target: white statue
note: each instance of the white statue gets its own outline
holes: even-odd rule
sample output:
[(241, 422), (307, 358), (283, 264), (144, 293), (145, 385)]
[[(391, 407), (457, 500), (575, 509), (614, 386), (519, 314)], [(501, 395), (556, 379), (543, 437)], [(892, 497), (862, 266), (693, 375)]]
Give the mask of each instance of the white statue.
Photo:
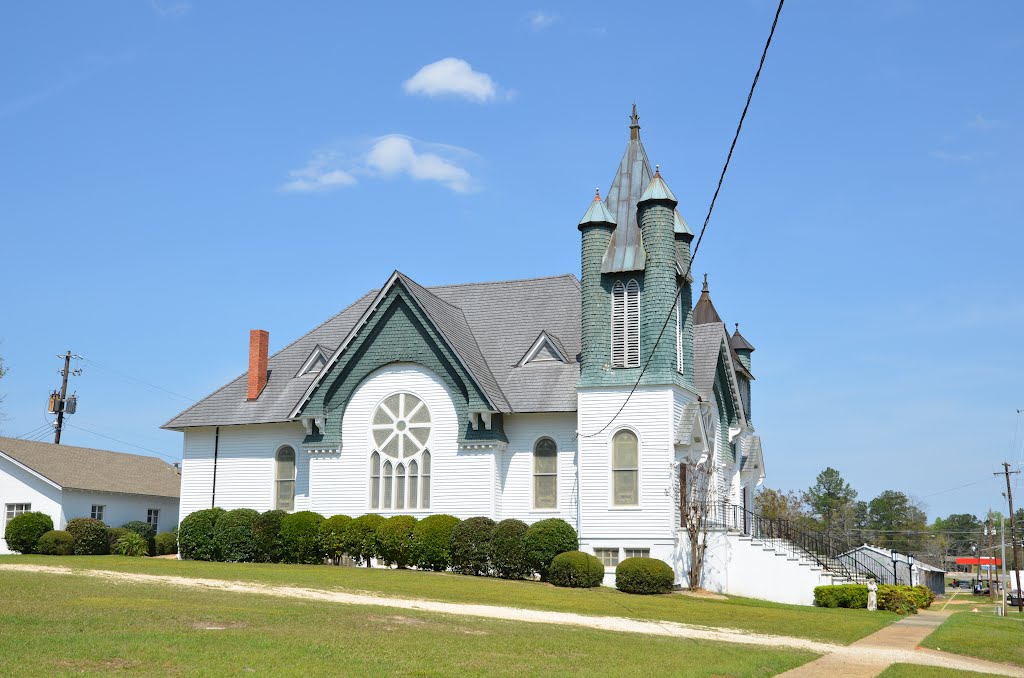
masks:
[(877, 594), (878, 586), (874, 579), (869, 579), (867, 586), (868, 591), (867, 608), (870, 611), (877, 611)]

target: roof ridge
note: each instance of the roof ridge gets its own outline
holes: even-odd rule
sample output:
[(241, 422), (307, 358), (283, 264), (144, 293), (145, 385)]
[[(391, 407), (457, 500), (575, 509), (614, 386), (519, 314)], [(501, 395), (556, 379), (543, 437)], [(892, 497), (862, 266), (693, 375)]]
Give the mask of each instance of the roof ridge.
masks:
[(452, 283), (443, 285), (421, 286), (428, 290), (442, 289), (446, 288), (472, 286), (494, 285), (521, 282), (529, 282), (558, 279), (568, 277), (579, 283), (574, 273), (564, 273), (555, 275), (530, 278), (522, 278), (502, 280), (458, 283)]
[(7, 454), (2, 446), (5, 441), (16, 441), (19, 445), (23, 444), (31, 446), (69, 448), (86, 451), (141, 459), (154, 460), (164, 464), (169, 468), (173, 468), (172, 464), (156, 456), (87, 447), (76, 445), (58, 444), (41, 441), (28, 440), (6, 436), (0, 436), (0, 452)]

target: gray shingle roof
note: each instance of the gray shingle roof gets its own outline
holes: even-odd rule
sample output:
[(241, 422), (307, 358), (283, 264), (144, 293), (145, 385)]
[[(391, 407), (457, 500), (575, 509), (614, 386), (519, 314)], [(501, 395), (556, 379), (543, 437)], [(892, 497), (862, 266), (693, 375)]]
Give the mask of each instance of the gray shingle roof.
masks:
[(180, 475), (173, 466), (155, 457), (129, 454), (110, 451), (0, 437), (0, 452), (65, 489), (73, 489), (178, 498), (180, 493)]
[[(522, 355), (528, 350), (542, 330), (556, 336), (573, 360), (580, 350), (580, 284), (573, 275), (509, 281), (441, 286), (425, 288), (400, 273), (408, 288), (467, 365), (499, 411), (532, 412), (575, 411), (579, 363), (541, 363), (515, 367)], [(378, 294), (372, 289), (350, 306), (270, 357), (268, 384), (256, 401), (246, 401), (247, 381), (245, 373), (165, 423), (163, 428), (178, 429), (190, 427), (286, 421), (313, 381), (315, 374), (294, 377), (317, 343), (333, 353), (348, 336)], [(238, 360), (243, 363), (247, 356), (240, 354)]]

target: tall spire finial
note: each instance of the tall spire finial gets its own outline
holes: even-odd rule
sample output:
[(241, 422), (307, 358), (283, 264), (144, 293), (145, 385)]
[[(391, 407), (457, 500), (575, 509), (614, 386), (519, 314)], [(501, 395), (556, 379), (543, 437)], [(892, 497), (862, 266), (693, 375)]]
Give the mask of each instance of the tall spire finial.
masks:
[(600, 188), (595, 188), (595, 195), (594, 202), (597, 202), (601, 200), (599, 189)]
[(705, 293), (709, 292), (708, 281), (708, 277), (707, 273), (704, 273), (703, 278), (703, 287), (702, 292), (706, 292)]
[(737, 321), (735, 324), (735, 332), (738, 333), (739, 333), (739, 324)]
[(632, 112), (630, 120), (630, 140), (639, 140), (639, 132), (640, 128), (639, 123), (639, 117), (637, 113), (635, 101), (632, 106)]

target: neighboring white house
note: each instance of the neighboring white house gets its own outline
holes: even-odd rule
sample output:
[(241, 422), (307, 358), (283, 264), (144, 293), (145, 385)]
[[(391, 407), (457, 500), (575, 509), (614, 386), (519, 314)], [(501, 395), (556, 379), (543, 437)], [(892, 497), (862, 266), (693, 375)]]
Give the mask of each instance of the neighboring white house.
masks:
[[(578, 225), (581, 242), (581, 275), (424, 287), (398, 271), (333, 317), (268, 358), (268, 332), (250, 332), (249, 370), (163, 425), (183, 432), (182, 517), (206, 507), (305, 510), (331, 515), (448, 513), (463, 518), (479, 515), (532, 522), (555, 516), (576, 527), (582, 549), (596, 554), (606, 565), (606, 583), (612, 583), (616, 563), (630, 556), (651, 556), (669, 562), (683, 586), (690, 566), (680, 498), (687, 460), (700, 460), (713, 476), (708, 501), (744, 512), (765, 475), (762, 448), (751, 419), (752, 346), (737, 330), (731, 334), (712, 303), (706, 277), (698, 303), (693, 304), (690, 270), (691, 232), (670, 189), (648, 161), (634, 108), (629, 141), (605, 199), (595, 196)], [(743, 524), (716, 523), (703, 580), (707, 589), (809, 604), (814, 586), (834, 580), (809, 558), (793, 557), (743, 536)], [(304, 266), (337, 267), (351, 257), (339, 231), (339, 242), (323, 243)], [(394, 212), (396, 225), (443, 229), (443, 219), (413, 212), (411, 205)], [(504, 223), (489, 221), (480, 227), (506, 229), (509, 239), (518, 238), (515, 214)], [(330, 296), (329, 287), (301, 287), (294, 299)], [(379, 256), (385, 259), (392, 223), (381, 223)], [(501, 253), (482, 250), (473, 256), (489, 258)]]
[(0, 437), (0, 541), (0, 554), (11, 553), (2, 537), (7, 521), (20, 514), (32, 511), (47, 513), (53, 521), (55, 529), (61, 529), (74, 517), (93, 517), (102, 520), (111, 527), (118, 527), (130, 521), (146, 521), (160, 531), (172, 530), (178, 525), (180, 474), (175, 467), (154, 457)]
[(939, 568), (918, 560), (909, 555), (875, 546), (865, 544), (839, 555), (838, 559), (862, 572), (870, 573), (880, 584), (894, 584), (915, 586), (920, 585), (928, 586), (937, 596), (945, 593), (945, 571)]

